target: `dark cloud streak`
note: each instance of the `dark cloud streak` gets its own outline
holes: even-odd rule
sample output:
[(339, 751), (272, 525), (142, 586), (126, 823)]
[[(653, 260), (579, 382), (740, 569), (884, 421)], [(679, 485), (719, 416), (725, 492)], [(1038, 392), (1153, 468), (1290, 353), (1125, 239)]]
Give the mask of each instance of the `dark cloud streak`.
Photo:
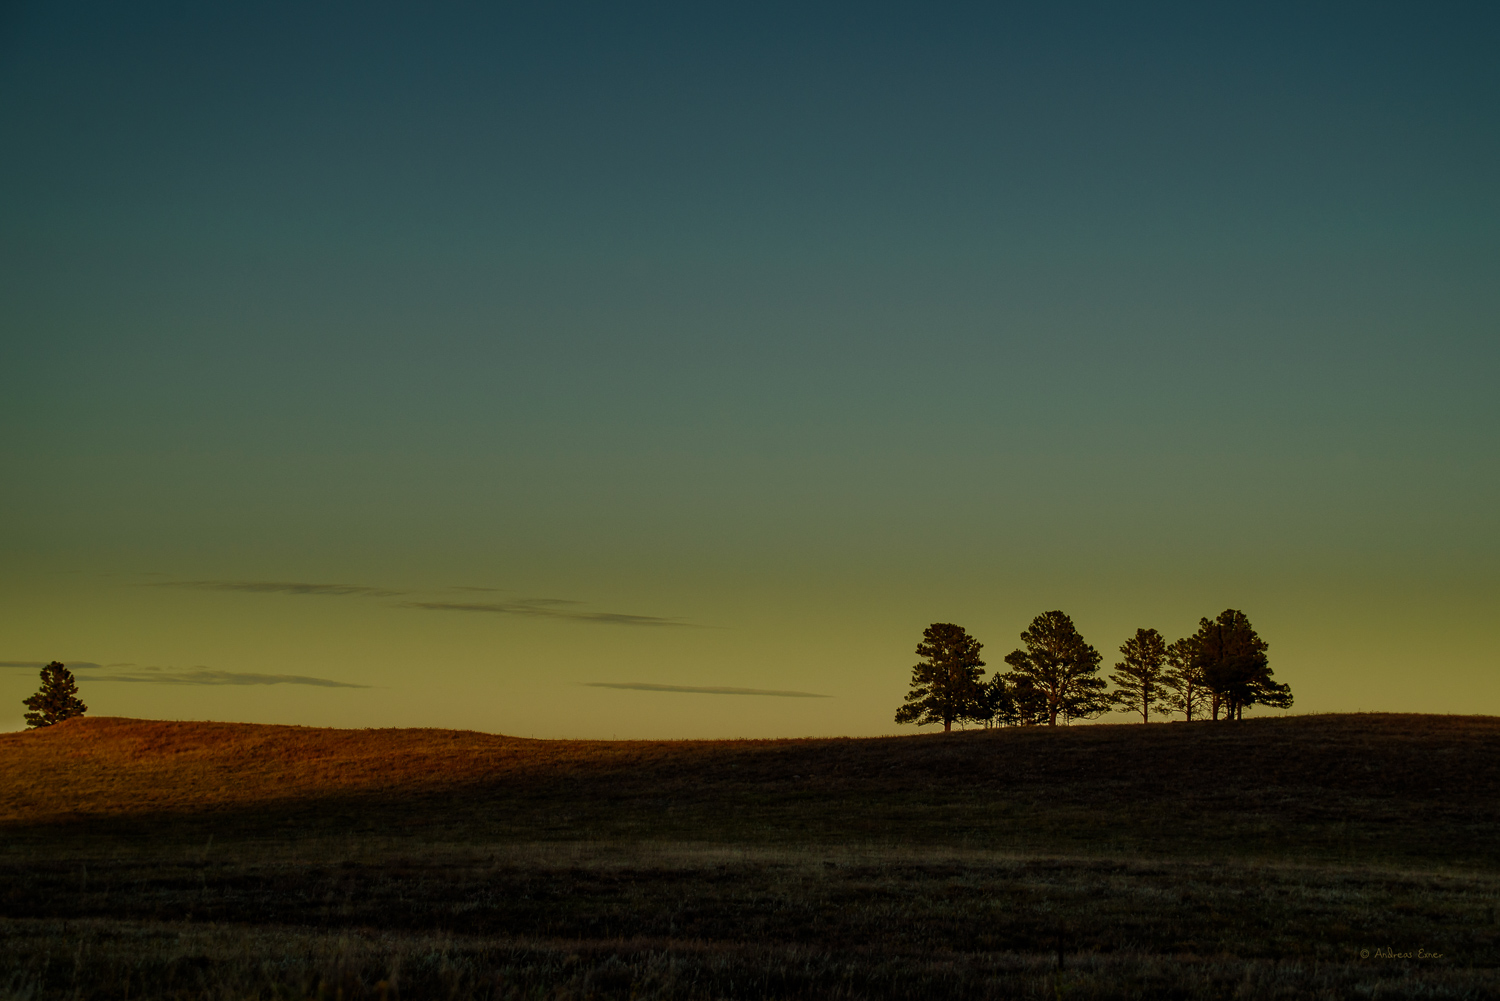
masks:
[(797, 691), (769, 690), (729, 687), (710, 687), (670, 685), (630, 682), (613, 683), (609, 682), (580, 683), (587, 687), (593, 687), (642, 691), (732, 695), (742, 695), (805, 698), (831, 698), (832, 696)]
[(607, 612), (592, 612), (567, 609), (558, 606), (580, 604), (562, 599), (527, 599), (518, 601), (483, 603), (434, 602), (402, 602), (402, 607), (436, 611), (471, 612), (532, 617), (561, 619), (599, 624), (654, 627), (692, 627), (691, 623), (665, 617)]
[[(406, 601), (398, 603), (398, 607), (435, 611), (469, 612), (557, 619), (597, 624), (646, 627), (693, 627), (692, 623), (669, 617), (610, 612), (585, 611), (577, 608), (582, 602), (570, 599), (542, 597), (482, 602), (442, 601)], [(228, 592), (328, 596), (345, 596), (383, 598), (410, 595), (410, 591), (381, 588), (359, 585), (272, 581), (174, 580), (145, 583), (141, 586)], [(471, 587), (449, 589), (473, 592), (493, 592), (498, 589)]]
[(333, 688), (369, 688), (373, 686), (305, 676), (267, 674), (201, 669), (178, 671), (149, 669), (132, 673), (98, 676), (90, 680), (173, 685), (245, 686), (289, 684)]
[[(25, 668), (40, 669), (46, 667), (49, 662), (33, 661), (0, 661), (0, 668)], [(102, 665), (91, 662), (64, 662), (64, 666), (69, 669), (100, 669)]]
[(409, 592), (358, 585), (263, 581), (226, 581), (198, 580), (149, 582), (142, 586), (221, 591), (260, 593), (275, 593), (299, 595), (381, 597), (396, 597)]
[[(87, 679), (90, 683), (109, 681), (174, 685), (267, 685), (286, 684), (336, 688), (369, 688), (374, 686), (306, 676), (223, 671), (200, 667), (184, 670), (143, 667), (127, 663), (104, 665), (91, 662), (69, 662), (64, 665), (70, 669), (87, 669), (101, 673), (90, 673)], [(46, 662), (32, 661), (0, 661), (0, 668), (24, 668), (39, 669), (46, 666)], [(119, 671), (123, 667), (131, 670)]]

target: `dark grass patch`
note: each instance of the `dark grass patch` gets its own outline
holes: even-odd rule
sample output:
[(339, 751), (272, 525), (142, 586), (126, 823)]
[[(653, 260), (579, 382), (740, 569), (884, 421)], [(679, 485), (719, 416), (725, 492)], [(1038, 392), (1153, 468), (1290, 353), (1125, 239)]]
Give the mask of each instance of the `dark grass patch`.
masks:
[(11, 966), (0, 988), (6, 997), (241, 999), (304, 998), (382, 999), (408, 998), (543, 999), (824, 999), (829, 998), (946, 999), (1057, 998), (1112, 999), (1495, 998), (1497, 985), (1490, 972), (1437, 962), (1307, 962), (1254, 960), (1225, 955), (1159, 955), (1133, 951), (1065, 954), (1061, 969), (1054, 953), (928, 951), (918, 955), (894, 954), (873, 948), (837, 951), (817, 947), (634, 938), (614, 941), (504, 940), (391, 933), (329, 934), (294, 928), (237, 928), (91, 922), (65, 927), (49, 923), (0, 921)]
[[(914, 997), (926, 990), (954, 997), (1039, 996), (1054, 989), (1059, 959), (1081, 997), (1214, 996), (1230, 974), (1243, 997), (1307, 996), (1310, 990), (1382, 990), (1415, 977), (1446, 985), (1436, 996), (1488, 997), (1500, 974), (1500, 929), (1493, 920), (1500, 876), (1260, 864), (998, 857), (987, 853), (885, 848), (835, 850), (658, 844), (564, 844), (434, 847), (427, 856), (381, 855), (381, 846), (345, 841), (268, 857), (228, 845), (216, 861), (122, 856), (7, 866), (2, 872), (5, 948), (29, 974), (26, 989), (38, 997), (74, 996), (76, 974), (105, 997), (128, 975), (166, 996), (187, 982), (229, 996), (289, 996), (337, 981), (348, 997), (369, 995), (399, 959), (406, 996), (437, 996), (456, 983), (467, 996), (507, 996), (688, 997)], [(123, 968), (131, 935), (157, 942), (154, 963)], [(1382, 950), (1430, 953), (1434, 958), (1386, 961), (1361, 955)]]

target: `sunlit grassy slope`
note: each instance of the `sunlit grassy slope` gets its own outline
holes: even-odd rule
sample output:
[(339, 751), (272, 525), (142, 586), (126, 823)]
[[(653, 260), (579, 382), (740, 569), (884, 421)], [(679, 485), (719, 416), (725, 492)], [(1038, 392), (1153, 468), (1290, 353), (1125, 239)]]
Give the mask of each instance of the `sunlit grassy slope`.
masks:
[(261, 725), (83, 718), (42, 730), (0, 736), (0, 821), (15, 834), (58, 826), (112, 833), (173, 818), (169, 829), (190, 837), (379, 830), (464, 841), (595, 838), (687, 838), (706, 841), (916, 843), (995, 848), (1422, 860), (1491, 868), (1500, 855), (1500, 717), (1361, 714), (1255, 719), (1240, 723), (1130, 724), (917, 735), (893, 738), (756, 741), (549, 741), (445, 730), (342, 730)]

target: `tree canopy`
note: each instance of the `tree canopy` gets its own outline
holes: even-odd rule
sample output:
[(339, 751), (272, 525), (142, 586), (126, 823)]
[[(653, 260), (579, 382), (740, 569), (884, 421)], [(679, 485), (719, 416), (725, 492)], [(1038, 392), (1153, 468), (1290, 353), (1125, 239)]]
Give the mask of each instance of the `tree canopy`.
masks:
[(1273, 681), (1267, 654), (1268, 644), (1258, 636), (1243, 611), (1227, 609), (1212, 620), (1203, 617), (1194, 638), (1193, 664), (1201, 670), (1203, 679), (1210, 693), (1211, 718), (1218, 720), (1222, 710), (1230, 720), (1241, 719), (1244, 708), (1257, 703), (1284, 709), (1293, 703), (1290, 686)]
[(985, 728), (1015, 724), (1021, 721), (1013, 693), (1003, 676), (997, 673), (988, 682), (981, 684), (981, 691), (977, 714), (971, 718), (976, 722), (982, 723)]
[(1097, 650), (1083, 639), (1067, 614), (1054, 610), (1038, 615), (1020, 636), (1027, 649), (1016, 649), (1004, 659), (1013, 669), (1004, 676), (1018, 707), (1025, 707), (1022, 721), (1056, 725), (1060, 716), (1066, 722), (1072, 719), (1093, 718), (1109, 708), (1105, 680), (1096, 677), (1101, 658)]
[(1123, 660), (1115, 664), (1115, 671), (1108, 679), (1118, 687), (1111, 697), (1121, 711), (1141, 713), (1143, 722), (1149, 722), (1151, 713), (1164, 714), (1169, 711), (1161, 702), (1164, 694), (1164, 665), (1167, 659), (1167, 646), (1161, 634), (1156, 629), (1138, 628), (1135, 634), (1119, 647)]
[(1208, 711), (1210, 692), (1203, 678), (1203, 672), (1196, 659), (1196, 637), (1190, 636), (1179, 639), (1168, 645), (1166, 650), (1168, 666), (1163, 678), (1163, 695), (1161, 700), (1164, 710), (1171, 713), (1181, 713), (1188, 722)]
[(1267, 657), (1268, 644), (1258, 636), (1243, 611), (1229, 608), (1213, 619), (1201, 618), (1197, 632), (1168, 644), (1157, 629), (1140, 627), (1119, 646), (1121, 658), (1106, 681), (1099, 676), (1101, 654), (1086, 642), (1068, 615), (1055, 609), (1036, 616), (1020, 636), (1024, 645), (1003, 658), (1010, 669), (985, 681), (980, 642), (955, 623), (932, 623), (916, 650), (922, 661), (912, 668), (910, 689), (895, 716), (896, 723), (942, 724), (946, 733), (957, 722), (982, 723), (986, 728), (1001, 725), (1052, 725), (1093, 718), (1114, 707), (1151, 723), (1153, 715), (1181, 714), (1186, 719), (1238, 720), (1254, 704), (1283, 709), (1292, 705), (1291, 686), (1274, 681)]
[(912, 668), (911, 687), (895, 716), (895, 723), (923, 725), (942, 722), (945, 732), (951, 731), (953, 722), (985, 719), (990, 715), (985, 690), (981, 683), (984, 661), (980, 659), (981, 643), (960, 626), (950, 623), (934, 623), (925, 629), (915, 652), (923, 659)]
[(49, 726), (66, 719), (84, 715), (88, 708), (79, 698), (75, 679), (62, 663), (53, 661), (40, 671), (41, 687), (37, 693), (22, 701), (30, 711), (25, 714), (25, 720), (29, 728)]

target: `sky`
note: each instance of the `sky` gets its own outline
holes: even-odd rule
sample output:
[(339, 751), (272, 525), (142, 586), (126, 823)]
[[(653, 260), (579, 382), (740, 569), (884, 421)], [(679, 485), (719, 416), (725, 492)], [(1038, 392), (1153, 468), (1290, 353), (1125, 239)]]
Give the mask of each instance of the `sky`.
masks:
[(92, 714), (359, 727), (446, 726), (539, 737), (770, 737), (891, 733), (925, 625), (954, 621), (978, 636), (993, 670), (1035, 614), (1063, 609), (1110, 663), (1138, 626), (1178, 638), (1227, 607), (1247, 613), (1301, 712), (1391, 711), (1500, 714), (1500, 11), (1492, 4), (489, 4), (56, 2), (0, 6), (0, 729), (18, 727), (40, 663), (72, 664)]

